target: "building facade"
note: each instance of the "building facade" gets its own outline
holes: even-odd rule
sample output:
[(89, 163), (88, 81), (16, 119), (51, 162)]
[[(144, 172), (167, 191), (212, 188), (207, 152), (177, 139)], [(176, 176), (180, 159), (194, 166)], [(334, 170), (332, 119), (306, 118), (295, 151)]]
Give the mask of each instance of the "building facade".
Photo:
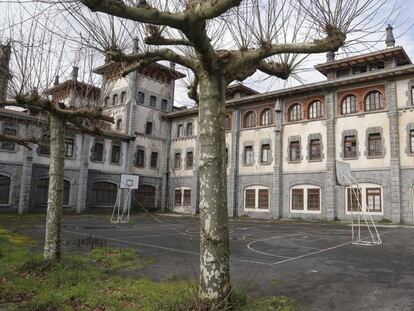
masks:
[[(242, 85), (230, 88), (227, 95), (226, 138), (227, 177), (228, 191), (228, 214), (233, 217), (244, 215), (255, 218), (297, 218), (327, 220), (348, 220), (357, 200), (364, 202), (363, 207), (377, 220), (390, 220), (396, 223), (414, 223), (414, 66), (404, 50), (387, 41), (387, 49), (338, 61), (329, 52), (327, 62), (315, 67), (328, 78), (321, 82), (260, 94)], [(140, 189), (133, 193), (132, 207), (192, 214), (198, 213), (199, 192), (197, 135), (198, 131), (198, 108), (178, 109), (173, 106), (175, 80), (184, 76), (172, 66), (166, 67), (158, 64), (120, 78), (116, 64), (108, 63), (94, 71), (103, 76), (102, 94), (106, 112), (114, 117), (115, 122), (100, 138), (74, 133), (67, 137), (65, 181), (65, 207), (80, 212), (93, 208), (113, 208), (121, 174), (135, 174), (140, 176)], [(48, 156), (35, 147), (31, 150), (5, 142), (0, 144), (0, 210), (30, 211), (46, 207)], [(8, 133), (19, 132), (23, 134), (29, 122), (35, 122), (36, 118), (28, 114), (2, 109), (0, 113), (1, 130)], [(336, 165), (337, 161), (349, 163), (354, 177), (362, 187), (356, 192), (336, 183)], [(77, 96), (88, 96), (78, 91)]]

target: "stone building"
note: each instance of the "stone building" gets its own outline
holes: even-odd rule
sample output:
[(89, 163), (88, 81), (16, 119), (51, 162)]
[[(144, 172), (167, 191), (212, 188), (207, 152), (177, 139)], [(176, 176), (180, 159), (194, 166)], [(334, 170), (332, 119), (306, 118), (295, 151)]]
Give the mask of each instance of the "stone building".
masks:
[[(396, 47), (391, 28), (387, 28), (387, 49), (335, 61), (334, 53), (328, 53), (327, 62), (314, 67), (326, 77), (326, 81), (261, 94), (240, 84), (229, 88), (227, 95), (226, 140), (228, 191), (228, 214), (234, 217), (245, 215), (256, 218), (298, 218), (332, 220), (346, 220), (350, 218), (352, 202), (360, 199), (376, 220), (388, 219), (394, 222), (414, 223), (414, 66), (402, 47)], [(115, 118), (115, 124), (100, 138), (74, 133), (68, 136), (65, 178), (65, 206), (81, 212), (87, 209), (113, 207), (121, 174), (136, 174), (140, 176), (140, 189), (133, 194), (132, 207), (183, 213), (197, 213), (199, 199), (197, 131), (197, 108), (181, 109), (173, 107), (175, 80), (184, 76), (173, 68), (157, 64), (119, 79), (118, 68), (114, 63), (107, 63), (94, 71), (104, 77), (100, 92), (105, 95), (105, 110)], [(22, 147), (3, 142), (0, 146), (0, 209), (28, 211), (44, 207), (46, 202), (48, 157), (36, 148), (31, 151)], [(2, 108), (0, 112), (0, 129), (11, 134), (14, 130), (23, 133), (28, 123), (36, 121), (36, 117)], [(348, 162), (351, 166), (353, 175), (362, 187), (355, 193), (336, 183), (336, 161)], [(79, 84), (75, 75), (66, 94), (71, 94), (72, 87)], [(89, 100), (91, 95), (78, 91), (75, 96)], [(52, 91), (63, 87), (56, 84)]]

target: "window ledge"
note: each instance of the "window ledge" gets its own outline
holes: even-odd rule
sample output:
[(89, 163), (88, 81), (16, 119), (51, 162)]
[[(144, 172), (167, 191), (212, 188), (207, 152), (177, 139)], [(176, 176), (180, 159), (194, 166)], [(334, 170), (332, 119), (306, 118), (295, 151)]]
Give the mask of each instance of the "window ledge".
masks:
[(243, 166), (254, 166), (254, 163), (243, 163)]
[(353, 157), (345, 158), (345, 157), (341, 159), (345, 161), (357, 160), (360, 158), (358, 157)]
[(323, 162), (322, 158), (318, 159), (309, 159), (308, 162), (312, 163)]
[(121, 162), (110, 162), (110, 165), (119, 166), (121, 166)]
[(103, 160), (101, 161), (94, 160), (89, 160), (93, 163), (102, 164), (105, 162)]
[(272, 163), (272, 161), (268, 162), (261, 162), (258, 164), (266, 166), (267, 165), (271, 165)]
[(11, 153), (17, 153), (17, 152), (16, 148), (15, 150), (1, 149), (0, 148), (0, 152)]
[(379, 155), (375, 156), (367, 156), (367, 159), (380, 159), (386, 157), (383, 155)]
[(249, 212), (270, 212), (270, 209), (262, 209), (256, 208), (254, 209), (244, 208), (244, 211)]
[(293, 161), (289, 160), (288, 163), (289, 164), (298, 164), (302, 162), (302, 160)]

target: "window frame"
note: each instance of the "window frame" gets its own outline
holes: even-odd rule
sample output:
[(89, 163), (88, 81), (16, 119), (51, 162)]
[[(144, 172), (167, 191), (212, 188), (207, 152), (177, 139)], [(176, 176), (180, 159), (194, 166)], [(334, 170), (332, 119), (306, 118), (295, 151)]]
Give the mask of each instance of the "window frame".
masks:
[(260, 114), (260, 126), (269, 126), (273, 124), (273, 118), (272, 109), (270, 108), (266, 108), (262, 110)]
[[(270, 164), (272, 161), (271, 147), (270, 143), (263, 143), (262, 145), (261, 143), (260, 158), (260, 163), (263, 164)], [(264, 160), (265, 150), (267, 155), (267, 159), (265, 162)]]
[[(9, 206), (11, 203), (12, 182), (11, 178), (8, 176), (4, 175), (0, 175), (0, 189), (2, 186), (3, 188), (8, 190), (3, 192), (8, 194), (6, 196), (2, 196), (4, 200), (5, 201), (1, 201), (2, 199), (0, 196), (0, 206)], [(2, 185), (2, 180), (5, 181), (9, 180), (8, 181), (8, 183), (4, 182)]]
[[(92, 154), (91, 159), (92, 162), (104, 162), (105, 146), (105, 142), (100, 140), (95, 140), (94, 143), (92, 150)], [(98, 145), (102, 146), (101, 155), (100, 159), (97, 159), (96, 156), (95, 151), (96, 153), (96, 146)]]
[(409, 132), (409, 154), (412, 155), (414, 154), (414, 129), (410, 129)]
[[(358, 98), (356, 95), (352, 94), (347, 94), (349, 95), (344, 96), (341, 102), (341, 115), (348, 115), (355, 114), (359, 112), (359, 107)], [(354, 101), (351, 101), (351, 99), (354, 99)], [(345, 106), (345, 110), (344, 108)]]
[[(357, 158), (358, 154), (357, 145), (357, 136), (355, 135), (345, 135), (343, 141), (343, 147), (342, 145), (343, 151), (343, 158), (344, 160), (349, 159), (353, 159)], [(349, 157), (347, 150), (347, 142), (350, 143), (348, 142), (352, 143), (351, 147), (351, 151), (352, 153)], [(355, 138), (351, 141), (348, 139), (351, 137)]]
[(174, 151), (174, 157), (173, 168), (174, 170), (178, 170), (181, 169), (182, 165), (182, 161), (181, 152), (176, 151), (175, 153)]
[[(324, 109), (323, 104), (321, 100), (314, 100), (309, 104), (308, 111), (308, 118), (309, 120), (313, 120), (320, 119), (324, 117)], [(316, 109), (315, 107), (316, 105)]]
[(156, 108), (157, 98), (156, 96), (152, 95), (150, 97), (149, 106), (153, 108)]
[[(362, 211), (369, 215), (376, 215), (380, 216), (384, 215), (384, 191), (383, 187), (379, 184), (369, 183), (360, 183), (359, 186), (360, 195)], [(368, 199), (367, 190), (371, 190), (369, 189), (379, 190), (380, 192), (379, 197), (380, 195), (380, 206), (381, 210), (379, 211), (369, 211), (367, 207), (368, 207)], [(348, 187), (345, 187), (345, 213), (346, 215), (350, 215), (358, 213), (358, 211), (350, 211), (349, 208), (348, 204), (349, 200), (348, 191), (352, 188)], [(356, 186), (352, 187), (355, 188)]]
[(288, 111), (288, 122), (298, 122), (303, 120), (303, 109), (302, 104), (298, 103), (293, 103), (295, 104), (290, 105)]
[[(243, 164), (246, 165), (254, 165), (255, 161), (254, 156), (254, 149), (253, 145), (245, 145), (243, 151)], [(252, 161), (250, 162), (249, 160), (249, 162), (246, 160), (250, 159)], [(249, 157), (248, 158), (248, 153), (251, 156)]]
[[(65, 137), (65, 149), (64, 154), (65, 158), (74, 158), (75, 152), (75, 137)], [(69, 156), (68, 153), (68, 145), (71, 145), (71, 153)], [(68, 140), (69, 141), (73, 142), (70, 144), (68, 144)]]
[[(322, 209), (322, 191), (321, 187), (315, 185), (307, 184), (302, 184), (298, 185), (290, 187), (290, 213), (294, 213), (315, 214), (320, 214)], [(311, 209), (309, 205), (310, 197), (310, 191), (318, 191), (318, 203), (319, 209)], [(300, 193), (302, 201), (302, 209), (295, 209), (294, 204), (293, 197), (295, 192)]]
[[(250, 212), (254, 211), (255, 212), (269, 212), (270, 210), (270, 188), (266, 186), (256, 185), (252, 186), (248, 186), (244, 188), (243, 193), (243, 200), (244, 198), (243, 205), (244, 211)], [(267, 208), (261, 208), (259, 202), (260, 204), (260, 191), (267, 191)], [(251, 199), (249, 201), (249, 206), (247, 203), (248, 195), (253, 195), (254, 201), (254, 208), (252, 204)]]
[[(322, 143), (320, 138), (313, 138), (309, 140), (309, 161), (321, 161), (322, 159)], [(317, 149), (317, 153), (314, 153), (313, 147), (318, 147)], [(316, 142), (318, 143), (315, 143)]]
[(145, 135), (152, 136), (153, 134), (153, 122), (149, 121), (147, 121), (145, 127)]
[[(289, 142), (289, 162), (292, 163), (296, 163), (301, 162), (301, 142), (298, 140), (293, 140)], [(294, 160), (292, 156), (294, 154), (292, 153), (294, 149), (296, 149), (296, 157)], [(294, 148), (293, 149), (294, 145), (298, 145), (295, 148)]]
[[(0, 151), (13, 152), (15, 152), (17, 148), (17, 144), (13, 142), (5, 141), (0, 141)], [(17, 136), (18, 129), (14, 126), (5, 125), (2, 131), (2, 132), (4, 135), (13, 136)], [(7, 145), (11, 146), (12, 147), (7, 147)]]
[[(158, 167), (158, 163), (159, 153), (155, 151), (152, 151), (151, 153), (150, 164), (150, 168), (155, 169), (159, 168)], [(154, 164), (155, 162), (155, 166)]]
[(368, 158), (373, 158), (382, 157), (383, 155), (383, 146), (382, 137), (381, 133), (369, 133), (368, 136), (368, 147), (367, 145), (368, 151)]
[(257, 124), (256, 118), (256, 114), (254, 111), (250, 110), (244, 114), (243, 121), (243, 128), (252, 128), (256, 127), (256, 122)]
[(179, 124), (178, 123), (177, 128), (176, 138), (180, 138), (184, 137), (184, 126), (183, 124)]
[(193, 135), (193, 124), (194, 123), (190, 122), (186, 124), (186, 136), (188, 137), (192, 137)]
[[(178, 187), (174, 189), (174, 196), (173, 200), (174, 204), (173, 206), (174, 208), (178, 207), (185, 208), (191, 208), (192, 204), (191, 203), (191, 195), (192, 195), (190, 187)], [(176, 200), (179, 199), (180, 201)]]
[[(141, 147), (142, 148), (137, 148), (136, 151), (134, 162), (134, 166), (138, 168), (145, 168), (145, 149)], [(142, 154), (142, 164), (137, 160), (141, 159)]]
[[(192, 151), (187, 151), (186, 154), (186, 169), (193, 169), (194, 161), (194, 152)], [(189, 157), (189, 154), (191, 154), (191, 157)]]
[[(111, 147), (111, 152), (110, 163), (113, 164), (120, 164), (121, 162), (121, 156), (122, 146), (121, 144), (116, 142), (112, 142)], [(118, 149), (118, 161), (113, 161), (114, 159), (114, 150), (115, 150)]]
[(378, 90), (372, 90), (365, 95), (364, 103), (364, 107), (366, 112), (371, 112), (380, 111), (385, 109), (385, 99), (383, 94)]
[(113, 93), (112, 100), (112, 106), (117, 106), (118, 102), (118, 95), (116, 92), (114, 95)]

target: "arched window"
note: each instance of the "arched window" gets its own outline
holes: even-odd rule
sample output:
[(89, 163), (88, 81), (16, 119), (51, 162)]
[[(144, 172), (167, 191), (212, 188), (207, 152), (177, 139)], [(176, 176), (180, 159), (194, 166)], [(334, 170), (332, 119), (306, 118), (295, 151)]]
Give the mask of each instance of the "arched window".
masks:
[(114, 206), (115, 202), (116, 202), (117, 192), (117, 185), (112, 183), (106, 182), (97, 182), (93, 184), (92, 189), (92, 201), (94, 205), (101, 206)]
[(357, 113), (359, 109), (358, 108), (358, 100), (356, 96), (354, 95), (348, 95), (342, 100), (341, 109), (341, 114), (344, 115), (348, 114)]
[(257, 126), (256, 125), (256, 114), (252, 111), (250, 111), (246, 113), (244, 117), (243, 127), (245, 128), (249, 128)]
[(318, 100), (311, 103), (308, 110), (308, 118), (311, 119), (317, 119), (323, 117), (324, 112), (323, 111), (323, 106), (321, 102), (321, 101)]
[(294, 122), (292, 121), (298, 121), (302, 120), (302, 108), (301, 104), (294, 104), (289, 108), (288, 113), (288, 121)]
[(384, 99), (382, 94), (378, 91), (373, 91), (369, 93), (368, 94), (365, 99), (365, 110), (368, 111), (375, 111), (380, 110), (384, 108)]
[(231, 130), (232, 128), (232, 119), (230, 115), (226, 115), (225, 124), (225, 129), (227, 130)]
[[(49, 180), (50, 179), (46, 178), (38, 181), (37, 188), (37, 206), (43, 207), (47, 205), (48, 201)], [(63, 206), (68, 206), (69, 204), (70, 188), (70, 182), (64, 180), (63, 204)]]
[(268, 125), (272, 124), (272, 110), (269, 108), (262, 110), (260, 117), (260, 125), (265, 126), (263, 125)]
[(5, 176), (0, 175), (0, 204), (9, 204), (10, 190), (10, 178)]

